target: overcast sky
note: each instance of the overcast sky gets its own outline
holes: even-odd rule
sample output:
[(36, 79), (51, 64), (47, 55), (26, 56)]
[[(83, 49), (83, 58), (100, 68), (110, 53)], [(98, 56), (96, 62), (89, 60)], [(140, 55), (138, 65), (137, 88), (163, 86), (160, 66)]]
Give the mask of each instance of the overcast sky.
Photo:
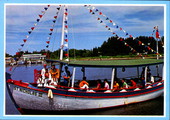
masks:
[[(97, 14), (97, 12), (93, 15), (89, 13), (89, 9), (83, 5), (68, 5), (68, 32), (69, 48), (84, 49), (91, 49), (99, 46), (110, 37), (113, 36), (112, 32), (105, 28), (106, 25), (110, 27), (112, 31), (113, 31), (120, 37), (127, 37), (123, 31), (117, 28), (106, 20), (107, 17), (115, 23), (124, 30), (130, 35), (134, 37), (143, 36), (151, 36), (154, 26), (159, 26), (160, 37), (164, 35), (164, 7), (162, 6), (136, 5), (138, 6), (130, 5), (101, 5), (103, 6), (93, 5), (93, 10), (98, 9), (104, 16)], [(6, 52), (13, 55), (17, 52), (19, 48), (22, 48), (20, 45), (23, 44), (23, 39), (25, 39), (28, 34), (29, 37), (22, 50), (34, 51), (36, 50), (38, 51), (42, 49), (46, 49), (46, 45), (47, 45), (46, 41), (49, 36), (51, 25), (53, 25), (53, 21), (57, 11), (58, 5), (51, 5), (36, 27), (30, 35), (28, 32), (34, 25), (42, 12), (47, 5), (6, 5)], [(60, 44), (61, 34), (62, 10), (64, 9), (61, 9), (58, 16), (57, 21), (55, 24), (55, 29), (51, 38), (49, 46), (49, 50), (54, 50), (59, 49)], [(97, 20), (98, 17), (102, 19), (103, 23)]]

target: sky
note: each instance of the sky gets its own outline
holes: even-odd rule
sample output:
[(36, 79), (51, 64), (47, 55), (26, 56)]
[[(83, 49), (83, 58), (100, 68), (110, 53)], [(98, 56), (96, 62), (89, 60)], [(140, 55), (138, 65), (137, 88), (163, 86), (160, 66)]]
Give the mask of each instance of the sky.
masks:
[[(113, 24), (108, 22), (107, 18), (120, 27), (124, 30), (130, 35), (134, 37), (143, 36), (151, 36), (153, 32), (153, 27), (158, 26), (159, 28), (160, 36), (164, 36), (164, 7), (160, 5), (124, 5), (122, 4), (116, 5), (94, 5), (90, 6), (90, 8), (94, 10), (98, 9), (105, 16), (99, 15), (96, 11), (94, 15), (90, 13), (90, 9), (87, 9), (88, 7), (84, 7), (84, 5), (67, 5), (68, 9), (68, 40), (69, 48), (82, 49), (91, 49), (101, 46), (104, 41), (107, 41), (108, 38), (113, 36), (112, 32), (106, 29), (106, 25), (110, 27), (112, 31), (116, 33), (120, 37), (126, 38), (125, 32), (117, 28)], [(14, 4), (16, 5), (6, 5), (5, 9), (6, 31), (6, 53), (13, 55), (21, 48), (25, 51), (39, 51), (43, 49), (47, 49), (46, 46), (50, 31), (50, 28), (52, 28), (54, 17), (56, 15), (57, 9), (60, 5), (51, 5), (38, 23), (36, 27), (31, 34), (27, 34), (29, 30), (30, 32), (30, 28), (33, 27), (42, 12), (47, 5), (43, 4), (43, 5), (32, 4), (28, 5), (20, 5)], [(61, 38), (61, 31), (62, 17), (63, 13), (61, 8), (56, 21), (53, 33), (51, 37), (49, 46), (48, 50), (53, 51), (60, 48)], [(26, 37), (26, 35), (30, 35), (23, 48), (20, 45), (24, 43), (23, 41)], [(100, 18), (103, 22), (102, 24), (97, 18)]]

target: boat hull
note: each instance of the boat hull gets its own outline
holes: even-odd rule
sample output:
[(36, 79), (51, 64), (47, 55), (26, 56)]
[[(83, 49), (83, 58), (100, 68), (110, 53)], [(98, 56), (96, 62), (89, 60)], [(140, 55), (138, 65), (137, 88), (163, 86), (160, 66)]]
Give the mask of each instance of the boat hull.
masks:
[[(64, 90), (59, 88), (53, 89), (55, 88), (47, 88), (37, 89), (37, 88), (30, 85), (26, 86), (18, 85), (12, 83), (8, 83), (8, 86), (12, 96), (16, 104), (22, 109), (28, 110), (49, 111), (58, 111), (79, 110), (83, 110), (96, 109), (113, 107), (125, 105), (135, 103), (141, 102), (156, 98), (162, 95), (163, 95), (163, 83), (159, 85), (154, 85), (156, 86), (146, 89), (145, 89), (134, 91), (126, 92), (112, 92), (108, 93), (100, 92), (94, 92), (78, 91), (74, 91)], [(49, 97), (49, 91), (53, 92), (52, 93), (52, 97)]]

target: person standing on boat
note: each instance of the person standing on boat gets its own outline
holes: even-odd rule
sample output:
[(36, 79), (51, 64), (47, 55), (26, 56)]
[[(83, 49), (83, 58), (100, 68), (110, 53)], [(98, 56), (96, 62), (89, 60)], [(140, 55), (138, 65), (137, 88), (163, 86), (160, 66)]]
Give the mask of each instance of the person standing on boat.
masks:
[(44, 64), (43, 67), (43, 69), (41, 71), (41, 77), (38, 79), (37, 84), (38, 82), (38, 87), (42, 87), (45, 82), (45, 75), (47, 67), (46, 69), (46, 66), (48, 65)]
[(69, 87), (70, 85), (70, 79), (71, 75), (70, 71), (69, 71), (67, 66), (65, 66), (64, 77), (63, 75), (64, 81), (64, 85)]
[(56, 67), (55, 69), (55, 65), (52, 65), (51, 70), (50, 68), (51, 81), (52, 79), (51, 83), (54, 83), (52, 84), (57, 85), (59, 77), (60, 73), (59, 75), (59, 71)]
[(146, 82), (144, 77), (142, 77), (141, 80), (141, 88), (145, 88), (145, 86)]
[(43, 66), (43, 70), (42, 68), (41, 73), (42, 79), (45, 79), (45, 75), (47, 67), (47, 65), (45, 63)]
[(145, 67), (143, 67), (142, 70), (141, 74), (141, 78), (144, 78), (145, 74)]
[(104, 79), (104, 88), (105, 90), (109, 89), (109, 84), (107, 80), (108, 79)]
[(89, 87), (89, 83), (86, 81), (86, 77), (83, 77), (83, 79), (79, 84), (80, 89), (88, 89)]
[(151, 82), (151, 72), (149, 71), (151, 71), (149, 67), (148, 66), (147, 73), (147, 82)]
[(44, 87), (48, 86), (49, 72), (46, 64), (43, 65), (44, 67), (41, 71), (42, 80), (44, 81)]
[(45, 76), (44, 87), (47, 87), (48, 86), (48, 82), (49, 78), (50, 77), (48, 68), (46, 68), (45, 71)]

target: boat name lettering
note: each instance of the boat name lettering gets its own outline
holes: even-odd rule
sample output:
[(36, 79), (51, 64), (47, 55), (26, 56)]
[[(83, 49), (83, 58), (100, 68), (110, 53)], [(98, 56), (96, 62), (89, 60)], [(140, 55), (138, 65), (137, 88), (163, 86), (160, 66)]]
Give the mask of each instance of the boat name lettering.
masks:
[(14, 90), (16, 90), (27, 94), (36, 96), (41, 97), (42, 97), (42, 93), (29, 90), (23, 89), (24, 88), (14, 87)]

